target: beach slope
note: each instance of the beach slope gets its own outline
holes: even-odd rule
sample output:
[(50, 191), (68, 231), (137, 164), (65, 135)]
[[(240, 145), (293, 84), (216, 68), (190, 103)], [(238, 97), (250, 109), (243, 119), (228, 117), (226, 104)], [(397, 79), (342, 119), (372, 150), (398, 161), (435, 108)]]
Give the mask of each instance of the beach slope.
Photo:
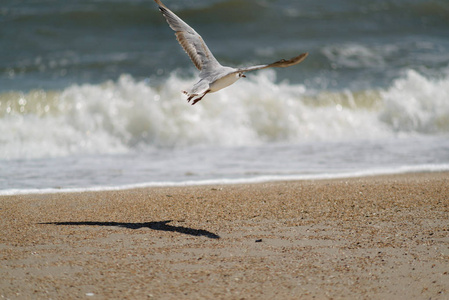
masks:
[(211, 299), (295, 299), (299, 298), (408, 299), (447, 299), (449, 292), (449, 173), (423, 173), (346, 179), (264, 183), (256, 184), (222, 185), (152, 188), (104, 192), (4, 196), (0, 197), (0, 297), (12, 299), (71, 299), (75, 298), (108, 299)]

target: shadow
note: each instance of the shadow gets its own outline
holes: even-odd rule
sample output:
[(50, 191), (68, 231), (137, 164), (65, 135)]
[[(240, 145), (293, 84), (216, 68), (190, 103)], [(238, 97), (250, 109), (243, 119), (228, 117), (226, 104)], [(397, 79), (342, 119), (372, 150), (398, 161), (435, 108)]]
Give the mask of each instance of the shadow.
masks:
[(148, 229), (163, 231), (172, 232), (176, 232), (189, 235), (196, 236), (204, 236), (213, 239), (218, 239), (221, 237), (207, 230), (194, 229), (186, 227), (169, 225), (168, 223), (172, 222), (172, 219), (167, 221), (152, 222), (138, 223), (131, 223), (109, 222), (93, 222), (89, 221), (81, 222), (58, 222), (38, 223), (40, 224), (55, 225), (78, 226), (102, 226), (119, 227), (131, 229), (150, 228)]

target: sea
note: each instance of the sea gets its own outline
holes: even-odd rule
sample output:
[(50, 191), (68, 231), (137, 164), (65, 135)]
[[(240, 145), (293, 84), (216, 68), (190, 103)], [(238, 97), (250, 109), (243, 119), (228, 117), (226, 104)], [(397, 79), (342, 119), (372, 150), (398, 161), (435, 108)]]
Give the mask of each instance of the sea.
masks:
[(181, 91), (196, 83), (198, 72), (177, 42), (153, 0), (2, 0), (0, 4), (0, 195), (122, 189), (140, 187), (240, 183), (289, 180), (335, 178), (418, 172), (449, 171), (449, 0), (386, 0), (366, 1), (344, 0), (164, 0), (165, 5), (182, 18), (200, 34), (221, 64), (238, 67), (269, 63), (308, 51), (309, 55), (303, 63), (293, 67), (252, 72), (228, 88), (207, 96), (194, 106), (189, 105)]

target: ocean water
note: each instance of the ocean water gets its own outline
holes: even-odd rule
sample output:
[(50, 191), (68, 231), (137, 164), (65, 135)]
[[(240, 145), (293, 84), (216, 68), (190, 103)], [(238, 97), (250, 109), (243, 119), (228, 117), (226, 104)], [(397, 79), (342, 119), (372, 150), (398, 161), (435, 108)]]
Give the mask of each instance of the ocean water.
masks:
[(195, 106), (190, 106), (181, 92), (195, 82), (196, 70), (179, 45), (153, 1), (133, 0), (24, 1), (4, 0), (0, 5), (0, 180), (0, 194), (9, 194), (74, 190), (95, 190), (142, 186), (245, 182), (372, 175), (377, 174), (449, 170), (449, 1), (382, 0), (363, 3), (359, 1), (229, 0), (164, 1), (164, 3), (200, 33), (218, 60), (224, 65), (239, 66), (266, 63), (308, 52), (310, 56), (298, 66), (250, 73), (231, 87), (207, 96)]

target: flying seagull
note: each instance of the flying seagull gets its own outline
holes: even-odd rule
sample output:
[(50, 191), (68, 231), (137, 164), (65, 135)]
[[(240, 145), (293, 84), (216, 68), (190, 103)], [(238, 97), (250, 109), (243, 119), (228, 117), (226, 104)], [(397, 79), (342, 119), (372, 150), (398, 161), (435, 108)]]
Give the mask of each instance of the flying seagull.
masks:
[(289, 67), (300, 63), (307, 57), (308, 53), (304, 53), (288, 60), (282, 59), (274, 63), (243, 68), (235, 68), (223, 66), (218, 62), (209, 49), (200, 35), (196, 31), (170, 10), (159, 0), (155, 0), (159, 8), (172, 30), (174, 30), (178, 41), (190, 58), (196, 67), (200, 72), (199, 76), (200, 80), (189, 90), (184, 92), (188, 97), (188, 102), (192, 101), (192, 106), (202, 99), (206, 94), (218, 91), (234, 83), (239, 79), (246, 76), (243, 73), (251, 71), (274, 67)]

